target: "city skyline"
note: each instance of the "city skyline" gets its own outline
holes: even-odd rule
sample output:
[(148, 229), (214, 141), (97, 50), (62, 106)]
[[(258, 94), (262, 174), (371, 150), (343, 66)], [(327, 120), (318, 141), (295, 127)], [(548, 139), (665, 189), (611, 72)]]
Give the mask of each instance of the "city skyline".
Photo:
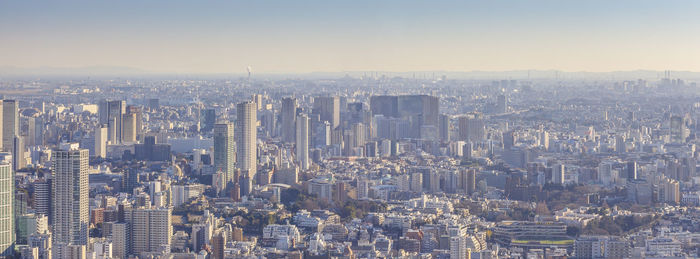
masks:
[(441, 1), (428, 3), (391, 1), (342, 3), (317, 1), (223, 2), (192, 3), (186, 2), (149, 2), (123, 1), (118, 3), (17, 1), (0, 3), (0, 32), (6, 37), (0, 55), (0, 72), (20, 68), (81, 68), (85, 67), (122, 68), (114, 72), (187, 73), (191, 74), (244, 73), (249, 65), (254, 73), (292, 73), (366, 71), (483, 71), (536, 70), (589, 71), (665, 70), (700, 71), (700, 52), (692, 50), (700, 43), (700, 36), (689, 33), (700, 20), (693, 12), (700, 3), (689, 1), (588, 1), (474, 2)]

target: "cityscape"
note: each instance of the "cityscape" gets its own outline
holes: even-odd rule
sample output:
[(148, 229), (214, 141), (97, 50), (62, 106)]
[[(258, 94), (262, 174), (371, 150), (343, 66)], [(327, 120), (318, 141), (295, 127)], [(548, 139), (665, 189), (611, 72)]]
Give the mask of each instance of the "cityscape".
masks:
[[(182, 37), (172, 50), (166, 44), (151, 46), (150, 38), (163, 36), (154, 26), (160, 18), (182, 25), (178, 18), (162, 16), (189, 8), (196, 14), (207, 3), (125, 3), (113, 7), (84, 3), (45, 3), (57, 8), (40, 12), (47, 17), (67, 17), (41, 26), (23, 19), (11, 26), (12, 17), (30, 15), (28, 3), (1, 3), (0, 34), (10, 36), (0, 49), (0, 258), (51, 259), (171, 258), (176, 259), (277, 258), (553, 259), (568, 258), (700, 258), (700, 78), (695, 49), (682, 49), (677, 59), (688, 59), (690, 63), (663, 62), (648, 54), (654, 68), (639, 60), (614, 55), (627, 51), (651, 52), (648, 47), (616, 47), (612, 33), (597, 40), (611, 39), (609, 52), (589, 52), (584, 45), (571, 45), (592, 59), (566, 57), (571, 63), (554, 63), (560, 47), (541, 59), (550, 69), (541, 68), (533, 58), (525, 69), (494, 57), (493, 63), (477, 61), (499, 50), (489, 50), (470, 61), (448, 41), (464, 39), (435, 31), (425, 33), (446, 42), (445, 51), (414, 49), (421, 35), (406, 43), (397, 42), (394, 59), (377, 53), (392, 52), (389, 48), (342, 47), (348, 52), (326, 60), (310, 53), (337, 51), (336, 47), (298, 49), (310, 58), (291, 59), (286, 41), (266, 42), (263, 30), (256, 41), (268, 53), (252, 60), (245, 54), (230, 67), (216, 63), (219, 56), (201, 50), (211, 63), (193, 55), (191, 63), (177, 63), (154, 54), (143, 61), (109, 44), (133, 44), (130, 40), (72, 45), (58, 37), (55, 49), (19, 32), (46, 29), (45, 34), (71, 33), (67, 16), (90, 9), (105, 16), (92, 20), (104, 33), (125, 36), (110, 24), (128, 24), (125, 30), (136, 31), (140, 25), (157, 36), (142, 35), (144, 49), (190, 55), (201, 39)], [(377, 4), (387, 17), (362, 9), (373, 5), (361, 1), (354, 5), (304, 2), (291, 7), (284, 3), (233, 3), (254, 15), (282, 16), (243, 31), (280, 26), (315, 41), (315, 33), (354, 44), (358, 31), (328, 32), (369, 22), (372, 33), (419, 26), (398, 13), (416, 14), (422, 5), (411, 2), (404, 6)], [(228, 31), (209, 22), (227, 23), (228, 4), (212, 3), (211, 15), (192, 15), (192, 25), (182, 27), (182, 35)], [(642, 2), (623, 16), (659, 7), (659, 18), (675, 11), (681, 17), (699, 10), (697, 4)], [(448, 23), (438, 16), (477, 12), (450, 2), (456, 10), (436, 9), (432, 16), (416, 16), (420, 21), (435, 18), (444, 27), (459, 26), (463, 19)], [(586, 12), (573, 3), (555, 3), (537, 0), (526, 10), (548, 7), (577, 16)], [(294, 31), (292, 24), (306, 24), (305, 17), (288, 17), (291, 12), (328, 18), (328, 24)], [(405, 62), (401, 47), (430, 57)], [(600, 30), (600, 23), (580, 24), (568, 20), (559, 29), (577, 26)], [(624, 27), (604, 11), (595, 11), (610, 27)], [(129, 4), (140, 10), (122, 12), (126, 20), (109, 20)], [(93, 24), (74, 29), (95, 36)], [(664, 19), (663, 26), (680, 25), (684, 30), (688, 24)], [(531, 17), (526, 26), (552, 23)], [(489, 45), (487, 32), (473, 41)], [(450, 67), (454, 59), (464, 59), (465, 67)], [(492, 48), (522, 44), (513, 39)], [(477, 6), (493, 12), (499, 3)], [(288, 6), (289, 10), (270, 8), (266, 5)], [(552, 18), (560, 14), (539, 12)], [(604, 62), (606, 54), (616, 62)], [(358, 20), (343, 21), (354, 14)], [(624, 8), (617, 2), (610, 9)]]

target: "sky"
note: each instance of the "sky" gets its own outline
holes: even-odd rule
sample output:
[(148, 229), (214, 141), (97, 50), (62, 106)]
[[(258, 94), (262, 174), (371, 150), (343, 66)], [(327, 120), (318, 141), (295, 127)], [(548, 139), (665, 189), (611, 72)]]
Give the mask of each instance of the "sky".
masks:
[(446, 1), (374, 0), (335, 1), (275, 0), (223, 1), (160, 0), (80, 1), (26, 1), (4, 0), (0, 2), (0, 67), (34, 68), (41, 67), (79, 68), (97, 66), (134, 68), (156, 73), (244, 73), (249, 65), (255, 73), (294, 73), (360, 71), (497, 71), (539, 69), (600, 72), (634, 70), (638, 69), (700, 71), (700, 1), (618, 0), (613, 1), (525, 0)]

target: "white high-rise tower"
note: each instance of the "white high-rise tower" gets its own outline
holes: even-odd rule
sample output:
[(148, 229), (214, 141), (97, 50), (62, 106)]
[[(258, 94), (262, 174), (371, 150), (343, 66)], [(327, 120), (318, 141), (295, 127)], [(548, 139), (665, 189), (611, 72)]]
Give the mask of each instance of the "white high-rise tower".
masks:
[(54, 200), (52, 221), (54, 239), (54, 243), (59, 243), (77, 245), (87, 245), (88, 241), (89, 217), (89, 181), (88, 176), (89, 150), (85, 149), (79, 149), (78, 143), (63, 143), (58, 150), (52, 151), (52, 196)]
[(308, 116), (304, 114), (297, 116), (296, 123), (296, 158), (302, 170), (309, 170), (309, 123), (310, 121)]
[(252, 179), (257, 170), (257, 145), (256, 147), (257, 139), (256, 131), (257, 127), (256, 104), (250, 101), (246, 101), (236, 105), (237, 111), (237, 116), (235, 136), (237, 150), (236, 159), (236, 168), (241, 170), (241, 175), (246, 176)]

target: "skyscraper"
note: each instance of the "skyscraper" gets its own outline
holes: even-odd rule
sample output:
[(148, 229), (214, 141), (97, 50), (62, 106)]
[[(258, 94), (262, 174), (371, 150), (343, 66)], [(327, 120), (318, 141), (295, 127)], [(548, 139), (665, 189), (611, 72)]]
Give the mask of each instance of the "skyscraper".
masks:
[(99, 103), (99, 114), (100, 124), (107, 124), (109, 129), (109, 140), (114, 144), (121, 143), (123, 136), (122, 128), (123, 118), (126, 111), (126, 102), (122, 100), (120, 102), (119, 100), (115, 101), (104, 100)]
[(295, 134), (295, 124), (296, 116), (297, 102), (296, 98), (292, 97), (287, 97), (282, 99), (281, 118), (281, 129), (282, 141), (288, 143), (294, 142)]
[(234, 180), (235, 162), (234, 137), (234, 125), (230, 123), (223, 124), (215, 124), (213, 127), (214, 157), (215, 170), (223, 172), (225, 175), (226, 180), (224, 185), (229, 182)]
[(131, 113), (128, 113), (123, 116), (122, 131), (122, 136), (123, 134), (122, 141), (125, 143), (132, 143), (136, 142), (137, 138), (137, 128), (136, 115)]
[(309, 168), (309, 117), (304, 114), (297, 116), (296, 123), (296, 157), (299, 165), (302, 170), (308, 170)]
[(71, 244), (76, 245), (87, 245), (88, 238), (89, 216), (89, 198), (88, 173), (89, 151), (86, 149), (79, 149), (78, 143), (64, 143), (57, 149), (52, 152), (52, 196), (54, 200), (52, 222), (54, 238), (55, 243)]
[(630, 161), (626, 163), (627, 179), (630, 180), (635, 180), (638, 178), (637, 171), (637, 165), (636, 161)]
[(18, 102), (14, 100), (2, 100), (2, 108), (3, 112), (2, 119), (2, 146), (4, 151), (8, 152), (12, 152), (15, 136), (19, 135), (19, 117)]
[(685, 126), (683, 117), (679, 116), (672, 116), (670, 119), (670, 141), (673, 143), (685, 143)]
[(15, 135), (13, 141), (12, 149), (12, 153), (13, 163), (12, 162), (13, 171), (17, 171), (19, 169), (26, 167), (25, 151), (24, 138), (21, 136)]
[(252, 179), (257, 170), (257, 145), (256, 147), (257, 140), (256, 129), (257, 131), (256, 120), (256, 103), (249, 101), (236, 104), (237, 112), (237, 117), (235, 137), (237, 150), (236, 157), (236, 167), (242, 171), (242, 176), (246, 176)]
[(473, 168), (468, 170), (462, 171), (460, 172), (460, 176), (461, 186), (466, 194), (470, 195), (475, 192), (476, 188), (476, 172)]
[(99, 126), (95, 131), (94, 135), (95, 139), (94, 150), (94, 156), (97, 157), (105, 158), (106, 156), (106, 150), (108, 134), (108, 128), (103, 126)]
[(201, 131), (204, 132), (209, 132), (213, 129), (216, 122), (216, 110), (214, 109), (205, 109), (203, 113), (203, 116), (201, 120)]
[(333, 96), (331, 97), (325, 96), (314, 97), (313, 109), (313, 113), (319, 114), (321, 121), (328, 121), (331, 125), (332, 129), (337, 128), (340, 124), (340, 100), (338, 96)]
[(565, 176), (565, 168), (564, 164), (556, 164), (555, 166), (554, 164), (553, 171), (552, 180), (554, 184), (562, 185), (564, 184)]
[(15, 236), (14, 217), (13, 213), (14, 209), (14, 174), (10, 164), (5, 161), (0, 161), (0, 257), (7, 258), (11, 258), (14, 254)]

